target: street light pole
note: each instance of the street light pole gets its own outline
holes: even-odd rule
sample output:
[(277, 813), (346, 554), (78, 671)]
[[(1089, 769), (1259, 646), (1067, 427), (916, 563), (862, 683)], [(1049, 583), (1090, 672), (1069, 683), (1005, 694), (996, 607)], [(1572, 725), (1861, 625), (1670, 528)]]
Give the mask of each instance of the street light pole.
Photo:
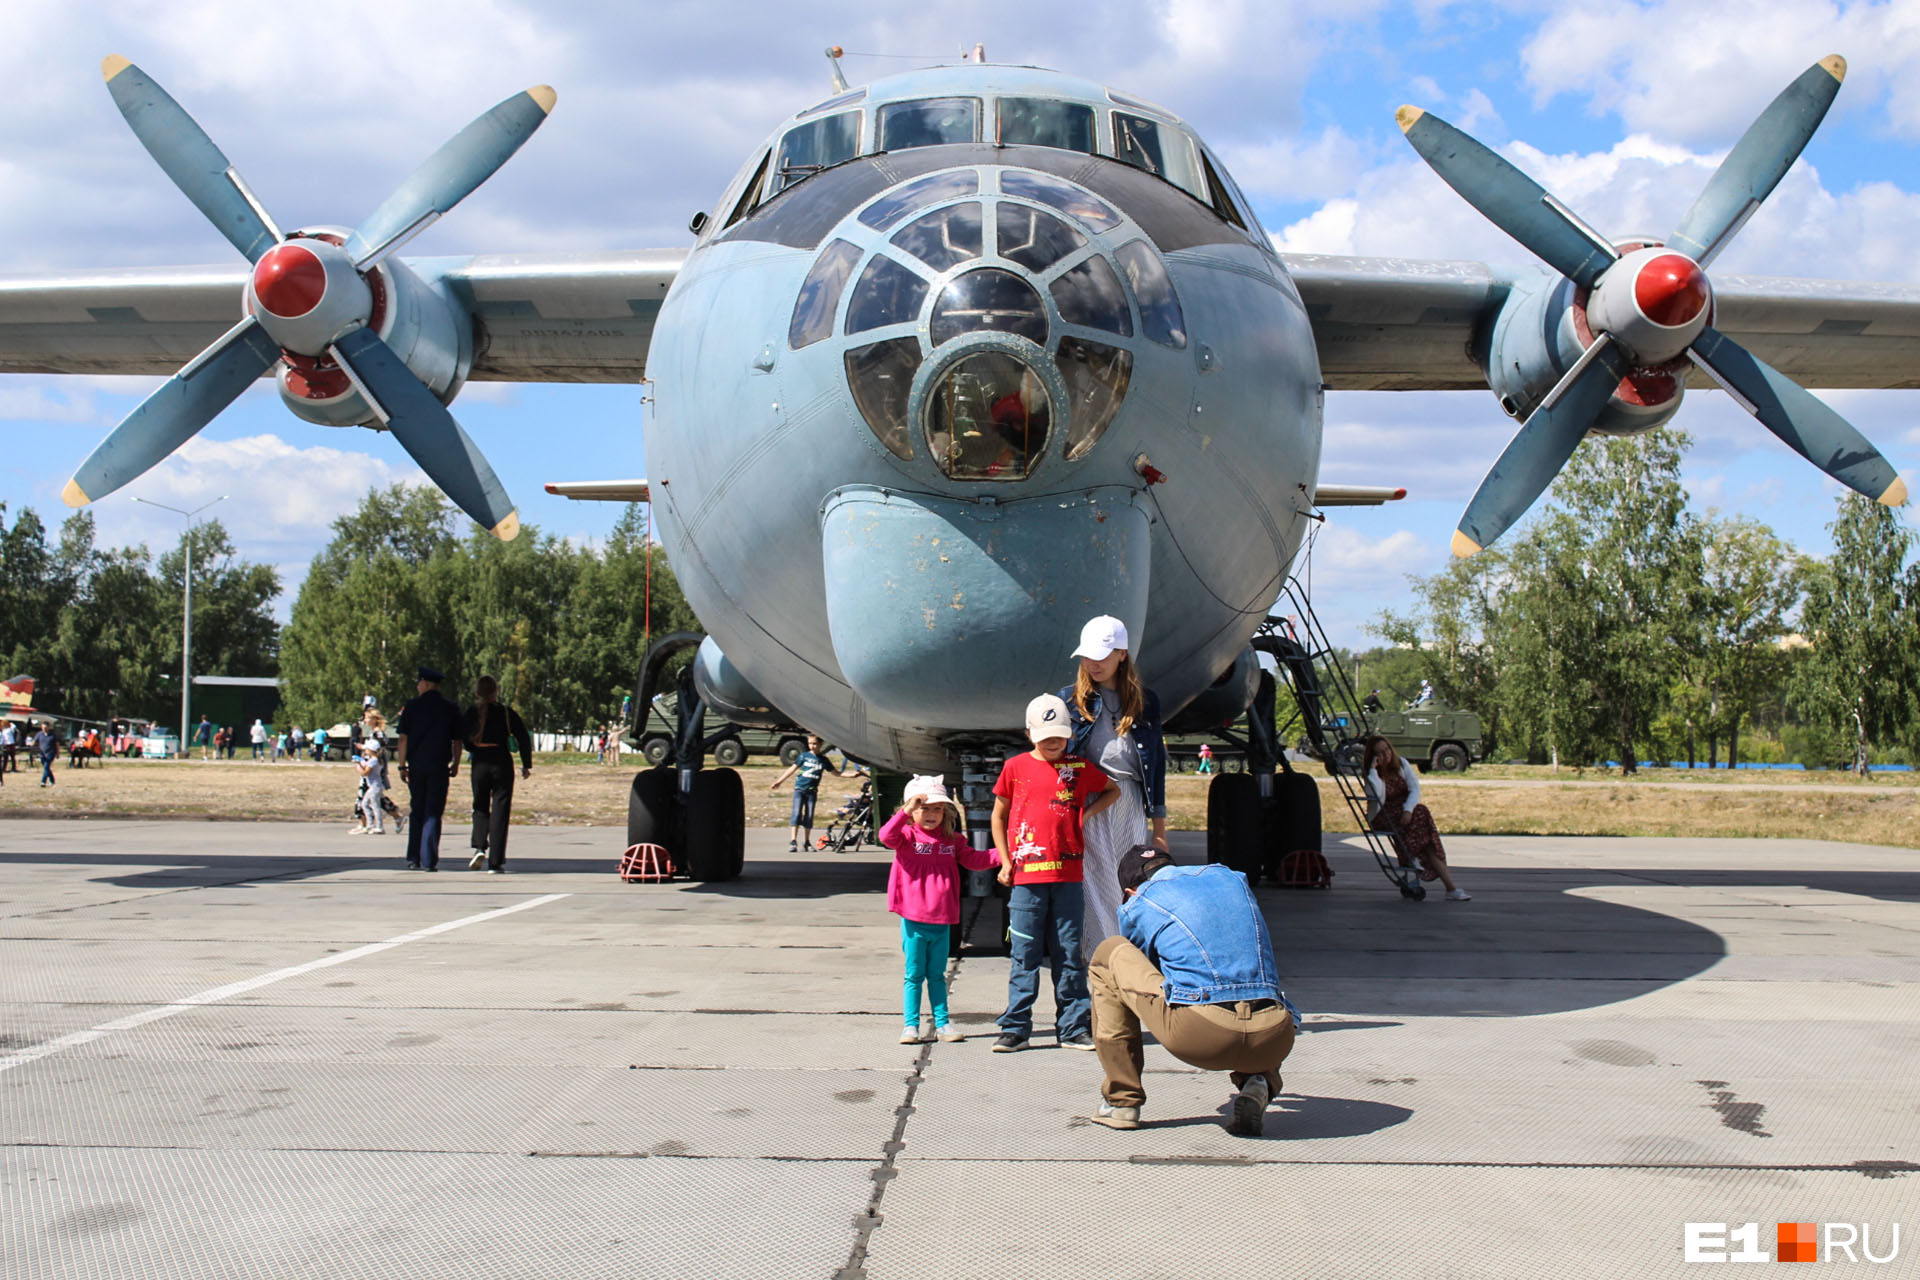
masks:
[(228, 495), (221, 496), (190, 511), (184, 510), (135, 496), (132, 500), (185, 516), (187, 522), (184, 537), (181, 705), (180, 750), (183, 757), (189, 756), (188, 739), (190, 724), (192, 582), (192, 520), (195, 515), (226, 499)]

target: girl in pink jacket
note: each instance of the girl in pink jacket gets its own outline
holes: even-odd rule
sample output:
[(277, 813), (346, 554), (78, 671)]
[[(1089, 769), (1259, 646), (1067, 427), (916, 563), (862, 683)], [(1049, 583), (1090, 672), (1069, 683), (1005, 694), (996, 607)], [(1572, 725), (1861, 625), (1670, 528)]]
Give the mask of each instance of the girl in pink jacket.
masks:
[(878, 841), (896, 853), (888, 887), (888, 908), (901, 917), (905, 971), (903, 988), (905, 1025), (898, 1043), (915, 1044), (926, 1041), (921, 1024), (921, 987), (924, 982), (932, 1009), (933, 1037), (946, 1042), (963, 1041), (964, 1034), (950, 1027), (946, 967), (951, 926), (959, 921), (960, 869), (983, 870), (998, 864), (994, 850), (974, 850), (960, 831), (960, 812), (938, 776), (912, 777), (904, 791), (902, 808), (887, 821), (878, 834)]

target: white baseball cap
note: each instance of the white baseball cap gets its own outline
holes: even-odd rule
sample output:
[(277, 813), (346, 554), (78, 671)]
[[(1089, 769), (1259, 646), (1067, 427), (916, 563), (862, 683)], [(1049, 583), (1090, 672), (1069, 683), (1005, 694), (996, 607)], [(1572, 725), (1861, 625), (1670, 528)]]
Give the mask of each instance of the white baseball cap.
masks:
[(1074, 651), (1072, 656), (1097, 661), (1103, 660), (1115, 650), (1130, 648), (1128, 634), (1124, 623), (1116, 617), (1102, 615), (1089, 620), (1082, 628), (1079, 647)]
[(929, 804), (945, 804), (954, 810), (957, 815), (961, 811), (946, 789), (942, 778), (936, 774), (911, 777), (905, 788), (902, 797), (903, 806), (918, 798)]
[(1072, 736), (1067, 705), (1057, 694), (1047, 693), (1035, 697), (1028, 705), (1026, 712), (1026, 726), (1029, 739), (1035, 743), (1052, 738), (1064, 738), (1069, 740)]

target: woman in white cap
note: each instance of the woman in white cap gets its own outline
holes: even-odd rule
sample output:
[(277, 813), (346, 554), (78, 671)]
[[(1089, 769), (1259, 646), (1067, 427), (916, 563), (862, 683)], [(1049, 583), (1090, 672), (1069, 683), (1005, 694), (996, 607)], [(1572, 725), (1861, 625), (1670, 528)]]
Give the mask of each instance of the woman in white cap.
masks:
[(1128, 631), (1120, 619), (1103, 615), (1086, 622), (1073, 655), (1080, 661), (1074, 682), (1059, 692), (1068, 706), (1072, 736), (1067, 750), (1096, 764), (1119, 789), (1116, 802), (1087, 820), (1084, 831), (1085, 921), (1081, 940), (1088, 955), (1102, 940), (1119, 932), (1117, 914), (1122, 901), (1116, 876), (1120, 858), (1130, 850), (1150, 843), (1167, 853), (1165, 783), (1166, 760), (1158, 696), (1142, 685), (1131, 658)]
[(960, 869), (983, 870), (998, 864), (994, 850), (974, 850), (960, 829), (960, 811), (938, 776), (914, 776), (904, 789), (901, 809), (881, 827), (877, 841), (896, 853), (888, 885), (888, 908), (901, 917), (905, 969), (903, 985), (904, 1027), (898, 1041), (903, 1044), (921, 1043), (926, 1037), (921, 1027), (921, 989), (924, 984), (932, 1010), (933, 1036), (942, 1041), (958, 1042), (966, 1037), (950, 1025), (946, 972), (951, 927), (959, 921)]

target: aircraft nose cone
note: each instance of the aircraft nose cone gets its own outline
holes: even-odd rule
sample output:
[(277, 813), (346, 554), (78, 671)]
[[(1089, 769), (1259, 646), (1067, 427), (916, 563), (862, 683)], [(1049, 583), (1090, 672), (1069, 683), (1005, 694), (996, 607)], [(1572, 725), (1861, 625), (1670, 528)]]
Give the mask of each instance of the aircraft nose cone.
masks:
[(1651, 259), (1642, 266), (1635, 279), (1635, 299), (1642, 313), (1657, 324), (1669, 328), (1683, 327), (1693, 321), (1707, 305), (1709, 294), (1706, 276), (1697, 264), (1682, 254), (1668, 253)]
[(263, 255), (255, 266), (252, 279), (254, 295), (260, 306), (274, 316), (290, 319), (306, 315), (316, 308), (326, 293), (327, 277), (325, 266), (309, 248), (295, 244), (282, 244)]

